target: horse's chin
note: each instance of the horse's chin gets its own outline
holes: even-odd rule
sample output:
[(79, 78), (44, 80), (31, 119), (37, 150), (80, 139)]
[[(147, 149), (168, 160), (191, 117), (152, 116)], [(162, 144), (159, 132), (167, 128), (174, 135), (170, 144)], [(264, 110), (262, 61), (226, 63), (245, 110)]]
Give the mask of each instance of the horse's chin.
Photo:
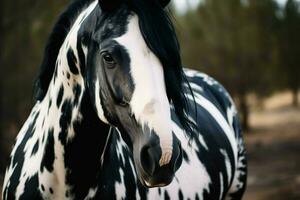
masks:
[(168, 185), (173, 181), (174, 175), (174, 174), (165, 173), (161, 173), (154, 175), (156, 176), (150, 176), (146, 175), (145, 176), (143, 172), (142, 174), (144, 175), (139, 175), (140, 173), (139, 174), (138, 172), (138, 177), (143, 186), (149, 188), (159, 187), (163, 187)]
[(145, 180), (143, 181), (143, 185), (148, 188), (160, 187), (164, 187), (167, 186), (172, 182), (173, 178), (168, 181), (166, 183), (165, 181), (163, 182), (157, 182), (157, 183), (150, 181), (149, 182)]

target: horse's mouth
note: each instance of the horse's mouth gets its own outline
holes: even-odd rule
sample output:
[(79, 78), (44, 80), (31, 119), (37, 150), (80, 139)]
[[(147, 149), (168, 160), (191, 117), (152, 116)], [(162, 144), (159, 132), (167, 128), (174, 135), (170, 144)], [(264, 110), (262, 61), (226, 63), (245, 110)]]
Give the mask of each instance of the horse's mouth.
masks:
[(154, 185), (156, 184), (150, 184), (149, 182), (145, 181), (144, 182), (145, 186), (149, 188), (158, 187), (163, 187), (168, 185), (170, 184), (165, 183), (161, 183)]
[(167, 186), (168, 185), (173, 181), (174, 175), (175, 174), (170, 174), (163, 171), (157, 175), (153, 176), (146, 175), (143, 173), (142, 173), (143, 175), (138, 176), (142, 185), (148, 188), (161, 187)]
[[(172, 157), (172, 158), (170, 163), (162, 166), (158, 165), (156, 165), (154, 169), (149, 171), (144, 168), (145, 165), (142, 165), (140, 157), (139, 157), (135, 160), (137, 176), (142, 185), (148, 188), (159, 187), (163, 187), (169, 185), (173, 180), (175, 176), (176, 171), (178, 170), (181, 165), (182, 161), (182, 152), (181, 147), (178, 147), (178, 153), (177, 157)], [(174, 162), (175, 162), (175, 164), (171, 164), (171, 162)]]

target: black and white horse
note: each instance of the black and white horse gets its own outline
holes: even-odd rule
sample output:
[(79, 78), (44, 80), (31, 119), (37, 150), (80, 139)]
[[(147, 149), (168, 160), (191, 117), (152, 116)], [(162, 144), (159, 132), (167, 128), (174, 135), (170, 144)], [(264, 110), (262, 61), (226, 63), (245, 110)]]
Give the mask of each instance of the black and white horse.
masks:
[(241, 199), (246, 186), (246, 164), (245, 151), (236, 109), (230, 97), (221, 85), (207, 75), (195, 71), (182, 68), (179, 52), (179, 47), (173, 26), (164, 8), (169, 0), (75, 0), (65, 11), (58, 20), (49, 38), (37, 83), (37, 101), (29, 117), (19, 133), (11, 155), (10, 165), (7, 169), (3, 187), (3, 199), (206, 199), (214, 200), (227, 198)]

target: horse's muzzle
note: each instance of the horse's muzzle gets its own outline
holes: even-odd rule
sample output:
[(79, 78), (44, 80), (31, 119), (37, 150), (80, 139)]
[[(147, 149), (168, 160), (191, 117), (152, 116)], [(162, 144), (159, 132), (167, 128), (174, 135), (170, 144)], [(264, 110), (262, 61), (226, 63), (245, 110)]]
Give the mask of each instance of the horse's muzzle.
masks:
[(173, 144), (172, 151), (170, 155), (171, 157), (167, 163), (161, 164), (162, 150), (158, 143), (154, 143), (150, 141), (143, 146), (140, 153), (140, 160), (143, 173), (143, 184), (147, 187), (158, 187), (165, 186), (171, 183), (175, 174), (175, 173), (180, 166), (182, 162), (182, 151), (180, 143), (174, 134), (173, 137)]

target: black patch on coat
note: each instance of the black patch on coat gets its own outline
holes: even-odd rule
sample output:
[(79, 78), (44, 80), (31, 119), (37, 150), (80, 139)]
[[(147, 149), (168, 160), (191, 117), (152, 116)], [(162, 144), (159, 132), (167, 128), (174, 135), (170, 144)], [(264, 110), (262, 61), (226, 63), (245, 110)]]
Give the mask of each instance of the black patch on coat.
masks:
[(82, 89), (81, 85), (80, 85), (76, 83), (73, 87), (74, 100), (73, 104), (75, 105), (73, 106), (77, 106), (79, 102), (79, 98), (81, 94)]
[(60, 117), (59, 124), (60, 124), (61, 132), (59, 134), (59, 138), (63, 145), (67, 144), (66, 143), (67, 138), (67, 134), (68, 128), (71, 122), (72, 112), (72, 104), (70, 99), (65, 99), (62, 105), (62, 106), (61, 110), (62, 114)]
[(42, 139), (42, 143), (44, 143), (45, 139), (45, 130), (43, 133)]
[[(86, 93), (84, 93), (82, 99), (80, 107), (80, 112), (82, 116), (82, 120), (71, 122), (70, 114), (66, 114), (61, 120), (60, 124), (62, 128), (67, 128), (72, 122), (75, 133), (74, 137), (67, 144), (65, 141), (65, 136), (66, 132), (64, 130), (60, 135), (60, 139), (64, 145), (65, 152), (64, 155), (64, 160), (66, 168), (68, 169), (66, 175), (66, 183), (72, 187), (69, 192), (69, 196), (74, 196), (74, 199), (84, 199), (88, 193), (90, 188), (95, 188), (101, 184), (100, 176), (102, 173), (100, 162), (100, 158), (103, 151), (108, 134), (110, 126), (100, 122), (98, 117), (91, 103), (90, 96)], [(63, 107), (65, 111), (64, 113), (70, 113), (72, 108), (70, 101), (66, 101)], [(106, 195), (113, 195), (111, 191), (106, 191)], [(111, 171), (106, 174), (112, 179)], [(99, 198), (94, 199), (113, 199), (111, 198)], [(98, 193), (101, 189), (99, 187)]]
[(63, 85), (61, 85), (59, 90), (56, 103), (58, 108), (59, 108), (60, 105), (64, 94), (64, 89)]
[(179, 200), (183, 200), (184, 198), (183, 194), (181, 190), (178, 191), (178, 196)]
[(190, 160), (189, 159), (187, 154), (185, 150), (183, 148), (182, 153), (182, 155), (185, 162), (189, 163)]
[[(44, 128), (45, 118), (44, 116), (42, 124), (42, 128)], [(48, 109), (48, 113), (49, 115), (49, 111)]]
[(39, 140), (37, 140), (32, 150), (31, 156), (34, 156), (32, 155), (36, 154), (37, 150), (38, 152), (39, 146)]
[[(47, 113), (48, 116), (49, 114), (49, 112), (52, 105), (52, 99), (50, 99), (49, 102)], [(44, 118), (42, 127), (44, 124), (45, 118)]]
[(67, 197), (68, 199), (69, 195), (69, 191), (66, 191), (65, 193), (65, 197)]
[(11, 159), (11, 165), (14, 166), (15, 166), (15, 168), (10, 178), (10, 182), (9, 187), (5, 189), (4, 193), (6, 193), (7, 197), (7, 199), (15, 199), (15, 197), (16, 189), (19, 184), (20, 177), (21, 175), (22, 169), (24, 162), (24, 152), (25, 146), (30, 138), (31, 138), (35, 130), (35, 125), (39, 112), (38, 112), (33, 115), (34, 116), (32, 121), (28, 127), (23, 139), (19, 145), (16, 149), (15, 153)]
[(53, 165), (55, 157), (54, 146), (54, 129), (52, 128), (50, 128), (48, 132), (48, 135), (45, 146), (45, 150), (41, 163), (40, 169), (43, 173), (44, 168), (45, 168), (50, 172), (54, 171), (53, 170)]
[(165, 189), (164, 195), (164, 199), (166, 200), (170, 200), (170, 197), (167, 191)]
[(69, 49), (67, 53), (67, 59), (69, 68), (72, 73), (76, 75), (79, 73), (78, 69), (76, 65), (77, 61), (77, 59), (72, 48), (69, 48)]
[(53, 83), (55, 83), (58, 73), (57, 70), (58, 72), (58, 63), (56, 63), (56, 65), (53, 78)]
[[(99, 199), (116, 199), (116, 193), (115, 188), (114, 186), (116, 182), (121, 182), (121, 177), (119, 171), (120, 168), (123, 169), (123, 165), (118, 158), (116, 148), (118, 139), (118, 133), (113, 129), (110, 135), (109, 142), (108, 140), (108, 145), (109, 145), (105, 151), (104, 158), (104, 166), (102, 167), (100, 181), (98, 184), (99, 185), (100, 193)], [(102, 187), (104, 186), (110, 186), (108, 187)], [(124, 170), (122, 172), (126, 173)]]
[(124, 173), (124, 183), (126, 190), (126, 198), (129, 199), (134, 199), (136, 198), (136, 194), (135, 194), (137, 189), (136, 180), (134, 179), (134, 175), (135, 171), (131, 171), (136, 169), (132, 169), (130, 164), (130, 160), (131, 160), (133, 164), (135, 162), (129, 158), (133, 156), (129, 156), (132, 155), (130, 151), (129, 153), (129, 149), (122, 147), (122, 153), (124, 157), (124, 160), (125, 164), (123, 169)]
[(35, 174), (35, 175), (26, 180), (24, 189), (24, 193), (20, 196), (19, 200), (29, 200), (27, 199), (41, 200), (43, 199), (41, 195), (41, 193), (38, 186), (39, 186), (39, 183), (38, 174)]

